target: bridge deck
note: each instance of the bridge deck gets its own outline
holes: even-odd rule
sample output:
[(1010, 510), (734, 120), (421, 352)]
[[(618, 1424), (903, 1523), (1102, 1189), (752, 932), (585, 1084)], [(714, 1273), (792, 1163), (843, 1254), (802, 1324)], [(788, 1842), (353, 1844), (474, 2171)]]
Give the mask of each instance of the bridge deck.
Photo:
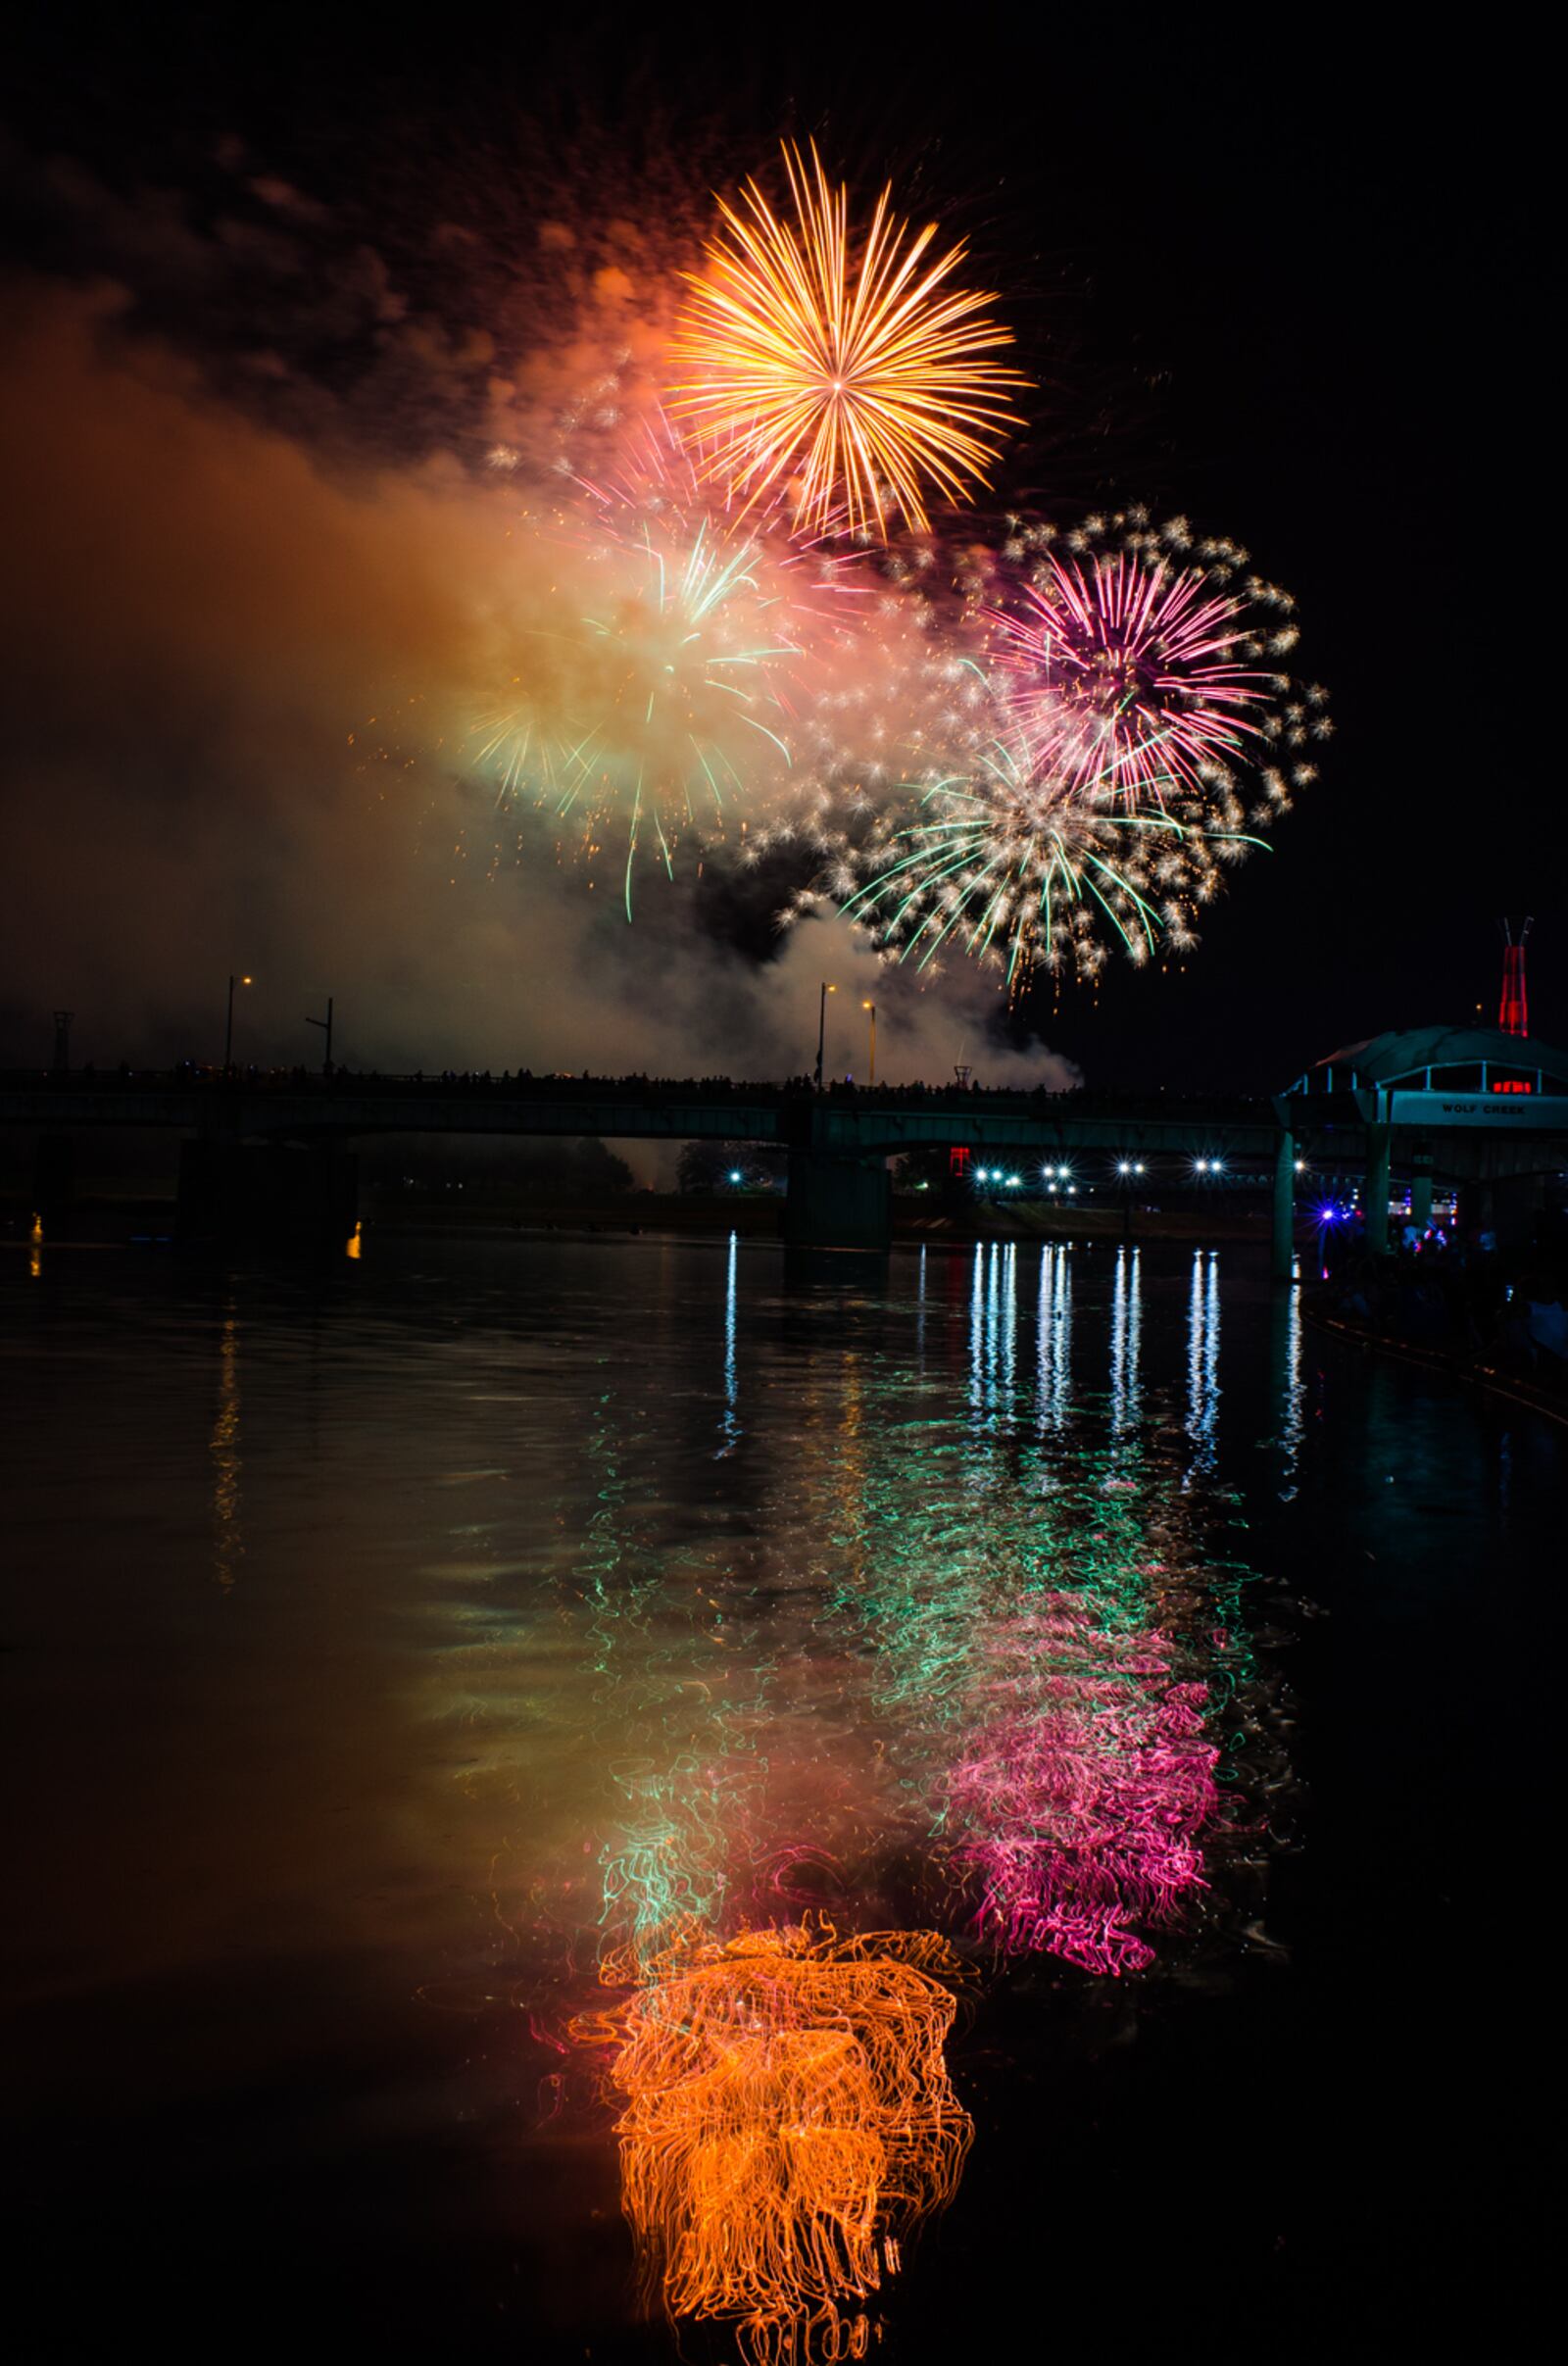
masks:
[(1162, 1109), (1158, 1100), (1108, 1104), (1077, 1095), (922, 1092), (916, 1088), (816, 1095), (785, 1088), (538, 1085), (349, 1078), (306, 1082), (179, 1082), (165, 1078), (62, 1078), (0, 1082), (0, 1125), (82, 1128), (138, 1126), (251, 1139), (398, 1133), (599, 1136), (607, 1139), (725, 1140), (868, 1158), (956, 1143), (997, 1153), (1080, 1148), (1139, 1153), (1271, 1153), (1279, 1126), (1271, 1104), (1195, 1103)]

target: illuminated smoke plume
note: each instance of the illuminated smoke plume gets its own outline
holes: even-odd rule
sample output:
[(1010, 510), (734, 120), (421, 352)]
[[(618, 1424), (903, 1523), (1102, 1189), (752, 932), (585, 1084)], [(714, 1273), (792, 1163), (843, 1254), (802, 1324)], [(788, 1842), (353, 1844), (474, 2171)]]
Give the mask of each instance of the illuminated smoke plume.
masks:
[(656, 419), (632, 435), (624, 464), (602, 482), (585, 482), (553, 531), (518, 541), (524, 565), (552, 568), (558, 580), (550, 614), (521, 639), (505, 700), (481, 726), (479, 756), (499, 771), (504, 793), (532, 797), (581, 862), (621, 865), (627, 916), (640, 843), (672, 877), (676, 848), (689, 839), (704, 848), (742, 837), (751, 819), (768, 816), (802, 764), (799, 720), (811, 713), (827, 646), (854, 634), (856, 600), (832, 595), (846, 580), (829, 563), (754, 516), (747, 519), (704, 495), (686, 457)]

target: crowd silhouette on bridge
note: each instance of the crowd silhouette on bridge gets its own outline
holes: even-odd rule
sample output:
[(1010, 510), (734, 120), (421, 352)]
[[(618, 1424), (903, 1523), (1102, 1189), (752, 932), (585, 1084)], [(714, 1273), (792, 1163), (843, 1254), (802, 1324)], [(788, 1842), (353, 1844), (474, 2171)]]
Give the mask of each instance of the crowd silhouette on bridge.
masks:
[(861, 1085), (851, 1076), (826, 1080), (820, 1090), (806, 1072), (780, 1080), (738, 1080), (722, 1074), (663, 1078), (641, 1071), (620, 1075), (553, 1071), (472, 1069), (403, 1073), (351, 1069), (340, 1062), (326, 1070), (250, 1065), (231, 1068), (187, 1060), (167, 1070), (120, 1063), (116, 1067), (14, 1071), (3, 1080), (13, 1088), (166, 1092), (192, 1088), (284, 1094), (351, 1094), (364, 1097), (438, 1094), (546, 1102), (691, 1102), (761, 1106), (826, 1101), (888, 1109), (981, 1105), (994, 1113), (1038, 1112), (1047, 1104), (1070, 1104), (1073, 1114), (1163, 1109), (1244, 1121), (1258, 1118), (1260, 1102), (1245, 1096), (1182, 1095), (1159, 1086), (1153, 1093), (1086, 1093), (1082, 1087), (987, 1085), (972, 1080)]

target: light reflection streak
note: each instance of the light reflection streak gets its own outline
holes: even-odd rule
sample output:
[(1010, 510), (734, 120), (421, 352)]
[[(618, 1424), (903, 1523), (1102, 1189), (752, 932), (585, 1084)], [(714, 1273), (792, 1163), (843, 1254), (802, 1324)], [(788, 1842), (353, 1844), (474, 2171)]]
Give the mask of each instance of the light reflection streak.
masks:
[(1016, 1313), (1016, 1252), (1013, 1244), (986, 1243), (976, 1248), (971, 1296), (970, 1347), (971, 1351), (970, 1403), (975, 1413), (990, 1416), (983, 1426), (990, 1427), (1011, 1407), (1014, 1383)]
[(1138, 1424), (1141, 1408), (1140, 1361), (1141, 1357), (1142, 1298), (1140, 1249), (1123, 1247), (1117, 1251), (1112, 1301), (1111, 1355), (1111, 1423), (1113, 1435), (1119, 1440)]
[(240, 1404), (237, 1324), (231, 1312), (224, 1317), (220, 1340), (219, 1374), (219, 1404), (209, 1448), (214, 1473), (213, 1506), (216, 1579), (225, 1591), (233, 1587), (244, 1551), (240, 1525)]
[(1189, 1300), (1188, 1365), (1189, 1394), (1187, 1431), (1195, 1449), (1187, 1478), (1207, 1477), (1214, 1469), (1217, 1453), (1217, 1424), (1219, 1398), (1218, 1365), (1220, 1315), (1218, 1251), (1198, 1250), (1194, 1256)]
[(918, 1363), (923, 1376), (925, 1365), (925, 1353), (927, 1271), (928, 1248), (923, 1243), (919, 1250), (917, 1261), (916, 1309), (916, 1354)]
[(1284, 1333), (1281, 1381), (1281, 1409), (1279, 1439), (1283, 1460), (1280, 1501), (1293, 1502), (1297, 1493), (1297, 1471), (1303, 1432), (1302, 1326), (1299, 1288), (1299, 1261), (1293, 1258), (1291, 1285), (1283, 1295)]
[(973, 1257), (970, 1307), (970, 1355), (969, 1399), (971, 1409), (976, 1415), (983, 1408), (984, 1282), (986, 1252), (985, 1247), (977, 1247)]
[(723, 1364), (724, 1408), (720, 1424), (725, 1442), (719, 1451), (720, 1456), (732, 1451), (741, 1434), (737, 1410), (738, 1376), (737, 1371), (737, 1285), (738, 1232), (732, 1228), (728, 1242), (724, 1310), (724, 1342)]
[(1038, 1408), (1040, 1429), (1059, 1432), (1067, 1421), (1071, 1348), (1072, 1299), (1070, 1252), (1066, 1247), (1047, 1246), (1042, 1249), (1038, 1305)]
[(34, 1213), (28, 1237), (28, 1270), (30, 1278), (37, 1279), (41, 1277), (43, 1263), (42, 1249), (44, 1238), (44, 1230), (41, 1215)]

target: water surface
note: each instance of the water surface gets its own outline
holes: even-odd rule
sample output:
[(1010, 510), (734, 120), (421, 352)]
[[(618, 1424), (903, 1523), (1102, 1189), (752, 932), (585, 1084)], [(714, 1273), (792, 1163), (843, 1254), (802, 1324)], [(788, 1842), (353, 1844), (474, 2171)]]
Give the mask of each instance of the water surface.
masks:
[[(413, 2353), (672, 2359), (671, 2329), (641, 2311), (613, 2121), (628, 2097), (584, 2022), (667, 1978), (670, 1950), (770, 1930), (924, 1934), (952, 1953), (936, 2109), (956, 2187), (866, 2306), (866, 2337), (901, 2360), (1027, 2354), (1048, 2338), (1131, 2356), (1256, 2327), (1394, 2323), (1469, 2282), (1499, 2227), (1501, 2183), (1452, 2132), (1494, 2090), (1473, 1986), (1500, 1904), (1483, 1879), (1521, 1651), (1555, 1554), (1562, 1432), (1314, 1336), (1248, 1251), (992, 1246), (896, 1255), (886, 1278), (795, 1282), (760, 1243), (378, 1238), (330, 1274), (232, 1271), (48, 1244), (0, 1269), (12, 1568), (8, 1725), (23, 1810), (5, 1964), (24, 2121), (19, 2202), (58, 2355), (155, 2327), (166, 2355), (333, 2338)], [(735, 2324), (684, 2325), (688, 2357), (731, 2357)]]

